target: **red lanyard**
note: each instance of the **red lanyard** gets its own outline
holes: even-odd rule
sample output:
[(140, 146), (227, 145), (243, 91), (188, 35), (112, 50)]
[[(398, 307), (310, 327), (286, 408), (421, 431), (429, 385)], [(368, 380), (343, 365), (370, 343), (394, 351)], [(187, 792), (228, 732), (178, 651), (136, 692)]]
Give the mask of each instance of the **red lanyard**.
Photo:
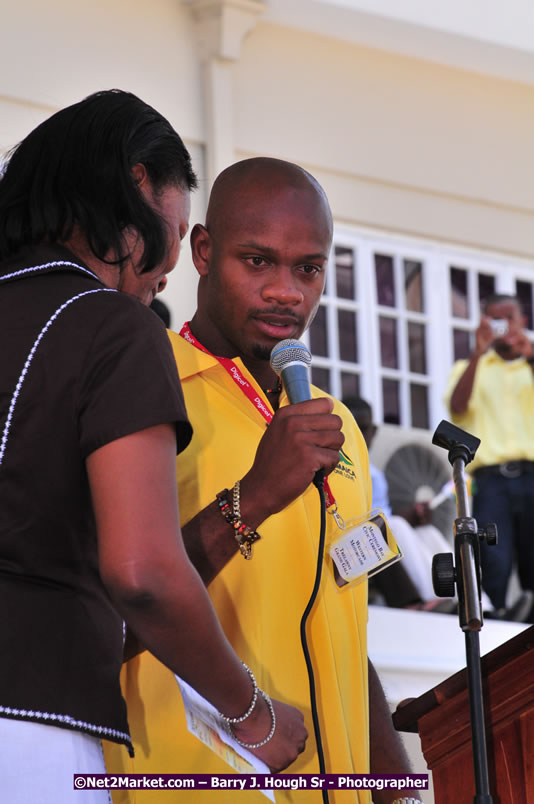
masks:
[(273, 414), (262, 401), (257, 392), (244, 376), (236, 365), (233, 360), (224, 357), (216, 356), (211, 353), (201, 344), (197, 340), (190, 330), (189, 322), (185, 322), (179, 334), (190, 343), (200, 350), (214, 358), (222, 365), (236, 384), (247, 397), (252, 404), (258, 409), (265, 420), (269, 423), (273, 419)]
[[(186, 340), (201, 351), (209, 355), (218, 361), (253, 405), (257, 408), (267, 423), (271, 421), (273, 417), (273, 413), (269, 410), (253, 387), (243, 375), (232, 359), (214, 355), (205, 348), (195, 337), (191, 331), (189, 322), (185, 322), (179, 334)], [(328, 483), (328, 479), (325, 478), (324, 483), (325, 501), (328, 508), (335, 504), (335, 500)]]

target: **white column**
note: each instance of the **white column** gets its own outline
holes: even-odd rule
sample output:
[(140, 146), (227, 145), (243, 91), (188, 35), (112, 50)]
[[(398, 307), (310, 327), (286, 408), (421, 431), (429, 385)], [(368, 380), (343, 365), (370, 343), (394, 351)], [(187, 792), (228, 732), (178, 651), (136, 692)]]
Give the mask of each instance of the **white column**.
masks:
[(260, 14), (265, 10), (265, 0), (183, 0), (190, 8), (196, 23), (197, 40), (203, 73), (203, 101), (205, 122), (206, 166), (206, 178), (210, 188), (217, 174), (234, 161), (234, 152), (232, 66), (239, 58), (243, 39), (254, 27)]

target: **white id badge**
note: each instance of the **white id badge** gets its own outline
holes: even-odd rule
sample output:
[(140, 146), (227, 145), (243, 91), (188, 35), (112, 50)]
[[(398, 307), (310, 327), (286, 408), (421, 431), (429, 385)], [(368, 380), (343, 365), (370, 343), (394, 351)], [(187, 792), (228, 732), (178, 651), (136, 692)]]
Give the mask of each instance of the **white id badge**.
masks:
[(350, 584), (357, 584), (381, 571), (402, 558), (402, 553), (393, 536), (382, 510), (374, 509), (361, 518), (347, 522), (344, 529), (336, 531), (327, 549), (331, 560), (334, 579), (338, 587), (344, 587)]

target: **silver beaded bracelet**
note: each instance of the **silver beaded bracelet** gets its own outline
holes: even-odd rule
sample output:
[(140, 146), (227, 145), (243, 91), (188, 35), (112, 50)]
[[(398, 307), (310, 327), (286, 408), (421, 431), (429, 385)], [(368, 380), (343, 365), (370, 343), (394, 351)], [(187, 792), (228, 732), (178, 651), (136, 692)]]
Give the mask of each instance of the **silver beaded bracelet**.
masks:
[(423, 802), (419, 799), (418, 799), (411, 797), (402, 797), (404, 798), (399, 798), (394, 800), (391, 804), (423, 804)]
[(255, 743), (246, 743), (242, 741), (232, 732), (230, 722), (228, 725), (228, 731), (232, 738), (241, 746), (248, 749), (254, 749), (259, 748), (268, 743), (274, 735), (276, 728), (276, 716), (272, 702), (269, 696), (263, 690), (259, 689), (258, 691), (262, 696), (267, 704), (271, 715), (271, 728), (266, 738), (259, 742)]
[(251, 679), (253, 686), (253, 696), (249, 707), (245, 713), (239, 717), (228, 717), (221, 714), (221, 716), (226, 724), (228, 725), (241, 723), (250, 716), (256, 705), (258, 693), (258, 686), (254, 675), (252, 671), (245, 662), (242, 662), (243, 667), (245, 668)]

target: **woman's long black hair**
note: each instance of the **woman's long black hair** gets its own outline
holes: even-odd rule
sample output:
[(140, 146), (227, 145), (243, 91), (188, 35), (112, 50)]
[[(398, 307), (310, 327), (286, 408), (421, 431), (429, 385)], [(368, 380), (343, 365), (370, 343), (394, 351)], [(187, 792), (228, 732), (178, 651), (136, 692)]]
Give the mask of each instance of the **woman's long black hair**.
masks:
[(165, 256), (167, 237), (165, 224), (139, 191), (132, 176), (132, 167), (139, 163), (144, 164), (155, 194), (171, 185), (187, 190), (195, 189), (197, 183), (190, 156), (180, 137), (164, 117), (133, 94), (114, 89), (95, 93), (78, 103), (61, 110), (42, 123), (14, 148), (8, 157), (0, 179), (0, 257), (10, 256), (24, 245), (68, 240), (76, 224), (84, 235), (93, 253), (101, 260), (111, 253), (117, 256), (111, 262), (121, 263), (127, 256), (122, 235), (125, 227), (134, 227), (145, 245), (141, 263), (144, 271), (152, 270)]

